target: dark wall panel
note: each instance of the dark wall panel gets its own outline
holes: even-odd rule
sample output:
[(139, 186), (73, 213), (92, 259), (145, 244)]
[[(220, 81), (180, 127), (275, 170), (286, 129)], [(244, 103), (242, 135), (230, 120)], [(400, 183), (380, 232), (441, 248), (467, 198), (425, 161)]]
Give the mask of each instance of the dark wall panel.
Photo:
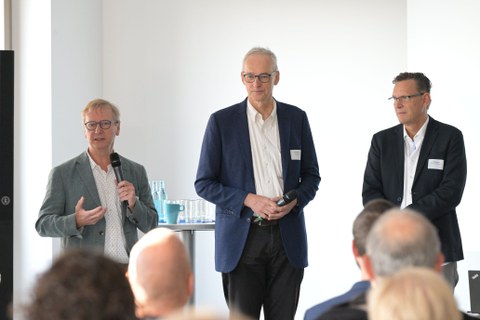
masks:
[(9, 306), (12, 300), (13, 290), (13, 164), (13, 156), (14, 150), (13, 146), (14, 120), (14, 55), (13, 51), (0, 51), (0, 319), (8, 319), (7, 312)]

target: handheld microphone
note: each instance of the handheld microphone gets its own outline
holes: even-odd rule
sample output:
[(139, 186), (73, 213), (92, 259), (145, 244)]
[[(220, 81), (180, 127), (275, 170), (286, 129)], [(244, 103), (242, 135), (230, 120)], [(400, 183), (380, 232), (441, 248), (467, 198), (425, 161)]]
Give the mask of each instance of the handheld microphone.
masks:
[[(118, 154), (118, 153), (115, 152), (110, 154), (110, 159), (112, 167), (114, 171), (117, 182), (120, 182), (124, 180), (122, 171), (120, 158)], [(125, 200), (123, 201), (123, 205), (128, 206), (128, 202), (129, 201)]]
[(279, 206), (283, 206), (291, 202), (297, 198), (297, 193), (295, 189), (291, 190), (282, 196), (284, 197), (282, 198), (277, 201), (277, 205)]

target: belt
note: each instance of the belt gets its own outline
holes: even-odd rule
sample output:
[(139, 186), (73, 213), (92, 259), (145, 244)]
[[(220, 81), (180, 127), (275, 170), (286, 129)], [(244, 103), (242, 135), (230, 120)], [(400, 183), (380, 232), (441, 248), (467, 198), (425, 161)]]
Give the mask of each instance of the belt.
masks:
[(273, 220), (257, 219), (257, 217), (253, 216), (250, 221), (251, 221), (251, 224), (256, 226), (265, 227), (271, 226), (278, 225), (278, 220)]

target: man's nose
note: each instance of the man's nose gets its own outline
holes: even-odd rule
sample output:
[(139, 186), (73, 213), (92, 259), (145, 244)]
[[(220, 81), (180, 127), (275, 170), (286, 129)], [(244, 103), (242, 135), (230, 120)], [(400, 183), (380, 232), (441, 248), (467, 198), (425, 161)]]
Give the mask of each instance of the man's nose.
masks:
[(257, 78), (256, 76), (253, 82), (254, 85), (259, 86), (263, 84), (260, 80), (260, 79), (257, 75)]

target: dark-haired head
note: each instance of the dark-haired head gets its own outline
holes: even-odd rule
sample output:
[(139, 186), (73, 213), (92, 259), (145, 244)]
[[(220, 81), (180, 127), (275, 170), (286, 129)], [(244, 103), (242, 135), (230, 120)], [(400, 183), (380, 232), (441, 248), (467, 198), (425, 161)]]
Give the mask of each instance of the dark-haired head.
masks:
[(423, 73), (415, 72), (416, 73), (408, 72), (403, 72), (396, 76), (392, 82), (394, 84), (401, 81), (408, 80), (415, 80), (416, 85), (419, 92), (425, 93), (426, 92), (430, 93), (431, 87), (432, 85), (430, 80)]
[(376, 220), (381, 216), (384, 212), (396, 207), (395, 204), (385, 199), (375, 199), (366, 203), (363, 209), (359, 214), (354, 221), (352, 230), (354, 242), (359, 256), (363, 256), (366, 252), (366, 241), (368, 234)]
[(134, 298), (123, 267), (98, 252), (76, 249), (70, 249), (59, 256), (48, 270), (40, 276), (33, 290), (32, 302), (25, 308), (27, 319), (34, 320), (54, 320), (58, 319), (89, 320), (96, 319), (100, 320), (115, 319), (119, 320), (136, 319)]

